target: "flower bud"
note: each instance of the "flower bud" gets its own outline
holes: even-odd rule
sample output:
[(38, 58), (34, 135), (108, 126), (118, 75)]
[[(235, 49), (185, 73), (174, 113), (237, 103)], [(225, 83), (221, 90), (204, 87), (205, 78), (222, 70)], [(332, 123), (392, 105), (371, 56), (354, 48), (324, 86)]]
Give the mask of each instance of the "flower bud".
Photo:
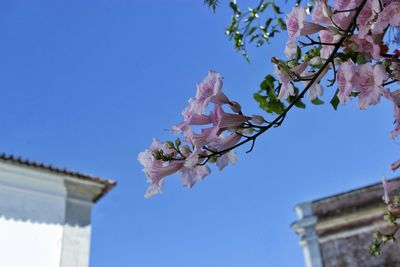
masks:
[(180, 150), (182, 154), (186, 156), (187, 155), (191, 154), (192, 152), (189, 147), (190, 146), (185, 145), (181, 147)]
[(216, 163), (217, 161), (217, 156), (211, 156), (208, 162), (211, 163)]
[(312, 65), (315, 66), (322, 64), (322, 60), (321, 57), (317, 56), (315, 57), (314, 57), (308, 62)]
[(167, 148), (172, 149), (174, 149), (174, 143), (172, 141), (168, 141), (165, 143)]
[(153, 155), (154, 159), (159, 160), (161, 160), (162, 156), (161, 157), (160, 151), (156, 150), (154, 151), (152, 151), (152, 157)]
[(236, 113), (239, 113), (241, 110), (241, 106), (238, 102), (234, 101), (231, 101), (230, 104), (231, 110)]
[(179, 138), (178, 137), (175, 141), (176, 146), (179, 147), (181, 144), (181, 142)]
[(338, 34), (339, 33), (339, 29), (334, 26), (328, 26), (327, 29), (328, 32), (334, 35)]
[(246, 129), (242, 129), (241, 131), (243, 134), (250, 135), (254, 132), (254, 129), (252, 128), (244, 128)]
[(252, 115), (251, 120), (253, 123), (258, 124), (262, 124), (266, 121), (265, 120), (262, 116), (258, 115)]

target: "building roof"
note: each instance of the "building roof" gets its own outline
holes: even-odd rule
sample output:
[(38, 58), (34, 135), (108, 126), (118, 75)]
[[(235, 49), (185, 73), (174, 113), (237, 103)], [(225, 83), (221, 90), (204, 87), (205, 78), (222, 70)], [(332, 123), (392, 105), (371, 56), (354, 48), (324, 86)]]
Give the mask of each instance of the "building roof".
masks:
[[(318, 216), (320, 219), (338, 215), (336, 214), (350, 213), (355, 211), (369, 206), (384, 205), (383, 200), (383, 190), (382, 181), (377, 183), (371, 184), (363, 187), (347, 191), (337, 194), (318, 199), (312, 201), (313, 214)], [(397, 177), (389, 180), (400, 180), (400, 177)]]
[(52, 173), (70, 176), (79, 179), (94, 182), (103, 185), (102, 192), (92, 201), (96, 202), (98, 200), (114, 187), (116, 186), (117, 182), (113, 180), (99, 177), (63, 168), (55, 167), (50, 164), (40, 163), (34, 161), (11, 155), (9, 155), (2, 153), (4, 154), (0, 154), (0, 162), (5, 162), (9, 163), (28, 167)]

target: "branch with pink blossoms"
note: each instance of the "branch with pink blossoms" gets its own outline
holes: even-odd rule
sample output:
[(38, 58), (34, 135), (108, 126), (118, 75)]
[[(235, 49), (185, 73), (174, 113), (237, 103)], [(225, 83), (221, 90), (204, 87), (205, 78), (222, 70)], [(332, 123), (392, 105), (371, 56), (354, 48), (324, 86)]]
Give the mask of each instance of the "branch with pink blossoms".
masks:
[[(220, 170), (231, 164), (235, 164), (237, 160), (234, 149), (250, 142), (249, 153), (253, 149), (257, 138), (270, 129), (281, 126), (287, 114), (294, 106), (305, 108), (302, 100), (307, 93), (312, 103), (317, 104), (324, 103), (317, 97), (323, 95), (323, 89), (319, 82), (333, 68), (333, 78), (328, 86), (332, 86), (337, 80), (339, 88), (334, 95), (335, 109), (339, 102), (344, 104), (354, 97), (359, 97), (359, 107), (363, 109), (378, 103), (381, 95), (394, 103), (396, 122), (400, 115), (398, 92), (391, 92), (383, 87), (399, 80), (400, 72), (397, 53), (395, 57), (387, 57), (388, 47), (382, 41), (387, 28), (393, 26), (400, 26), (400, 21), (394, 20), (392, 14), (400, 10), (400, 3), (389, 1), (378, 10), (375, 0), (358, 0), (360, 1), (337, 2), (338, 6), (330, 7), (326, 1), (317, 1), (312, 16), (314, 22), (308, 22), (305, 9), (296, 6), (285, 18), (290, 40), (286, 44), (285, 54), (290, 58), (286, 61), (273, 58), (277, 80), (269, 74), (262, 84), (261, 91), (254, 96), (265, 111), (278, 114), (269, 122), (259, 115), (248, 116), (243, 114), (240, 104), (229, 99), (222, 91), (223, 80), (219, 73), (211, 71), (202, 83), (197, 86), (196, 96), (190, 99), (188, 107), (182, 112), (183, 122), (174, 126), (172, 131), (184, 137), (161, 143), (154, 139), (150, 149), (140, 153), (138, 159), (143, 166), (150, 185), (145, 196), (150, 197), (160, 192), (166, 176), (176, 173), (181, 173), (183, 185), (190, 188), (198, 181), (211, 173), (209, 165), (215, 163)], [(392, 134), (393, 138), (400, 133), (400, 125), (398, 122)], [(302, 55), (302, 48), (296, 45), (298, 41), (304, 48), (313, 47)], [(305, 83), (304, 89), (300, 90), (296, 87), (295, 82)], [(319, 42), (312, 38), (313, 34), (319, 34)], [(298, 40), (304, 36), (310, 43)], [(378, 62), (374, 65), (370, 64), (373, 60)], [(260, 94), (265, 91), (266, 97)], [(288, 101), (287, 106), (282, 101)]]

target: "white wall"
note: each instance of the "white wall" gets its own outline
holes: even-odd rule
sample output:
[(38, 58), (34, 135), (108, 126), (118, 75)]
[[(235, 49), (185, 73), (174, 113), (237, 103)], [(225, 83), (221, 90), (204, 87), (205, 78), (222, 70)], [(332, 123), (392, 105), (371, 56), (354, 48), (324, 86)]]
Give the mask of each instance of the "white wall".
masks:
[(32, 267), (52, 267), (59, 266), (62, 240), (62, 226), (54, 224), (35, 223), (27, 221), (18, 221), (8, 220), (4, 218), (0, 218), (0, 266), (9, 267), (23, 267), (27, 266)]
[(97, 185), (62, 175), (54, 174), (11, 164), (0, 162), (0, 267), (87, 267), (89, 263), (90, 235), (90, 219), (93, 195), (99, 190)]

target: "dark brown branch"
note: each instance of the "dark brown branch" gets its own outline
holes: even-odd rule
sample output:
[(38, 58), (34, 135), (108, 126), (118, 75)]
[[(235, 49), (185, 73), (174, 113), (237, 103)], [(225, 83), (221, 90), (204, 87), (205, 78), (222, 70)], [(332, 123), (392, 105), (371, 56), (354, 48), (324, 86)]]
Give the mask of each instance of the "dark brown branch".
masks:
[(394, 80), (384, 83), (381, 85), (386, 86), (396, 82), (399, 82), (399, 80), (394, 79)]
[(199, 158), (206, 158), (208, 159), (213, 156), (223, 155), (231, 150), (243, 145), (250, 141), (254, 140), (259, 136), (271, 128), (276, 125), (281, 125), (286, 115), (295, 105), (298, 101), (304, 97), (306, 93), (311, 87), (318, 79), (319, 77), (334, 59), (338, 51), (344, 42), (348, 37), (352, 35), (356, 27), (356, 20), (361, 11), (365, 4), (366, 4), (367, 0), (363, 0), (357, 9), (351, 23), (345, 31), (346, 36), (342, 36), (335, 46), (334, 49), (329, 57), (323, 65), (318, 71), (313, 78), (305, 87), (297, 97), (288, 106), (283, 112), (274, 119), (271, 123), (254, 135), (242, 141), (231, 147), (206, 156), (200, 154)]

